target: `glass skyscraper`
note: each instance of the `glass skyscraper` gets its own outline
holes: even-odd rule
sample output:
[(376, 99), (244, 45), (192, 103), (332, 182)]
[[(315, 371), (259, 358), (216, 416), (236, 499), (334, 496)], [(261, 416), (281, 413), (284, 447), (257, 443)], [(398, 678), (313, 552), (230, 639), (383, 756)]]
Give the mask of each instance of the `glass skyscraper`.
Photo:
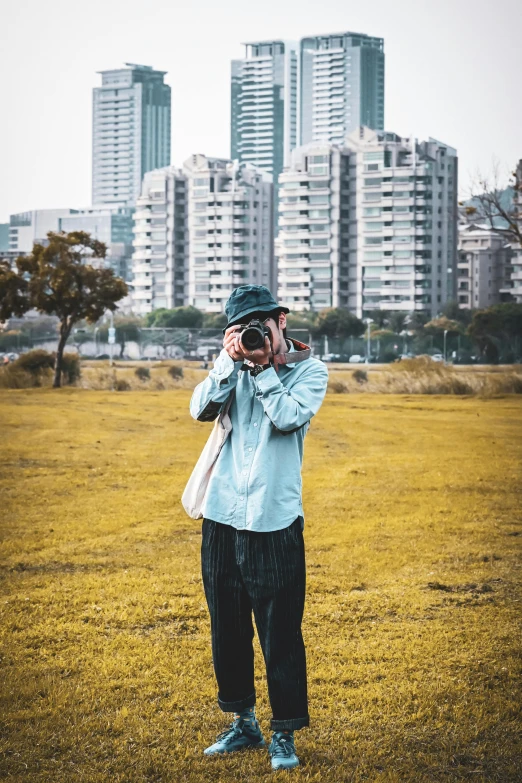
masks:
[(323, 141), (342, 145), (347, 134), (361, 126), (376, 130), (384, 130), (384, 39), (348, 32), (340, 34), (333, 34), (301, 38), (299, 50), (300, 66), (299, 97), (299, 145)]
[(101, 72), (102, 85), (93, 89), (93, 156), (92, 205), (134, 205), (140, 193), (143, 176), (147, 171), (170, 165), (171, 105), (171, 88), (164, 83), (165, 72), (155, 71), (152, 67), (127, 63), (126, 68)]
[(279, 40), (245, 44), (246, 50), (244, 59), (232, 61), (231, 96), (231, 158), (241, 163), (248, 163), (270, 174), (275, 188), (275, 202), (274, 225), (277, 226), (277, 186), (279, 174), (290, 164), (290, 155), (297, 142), (297, 45)]

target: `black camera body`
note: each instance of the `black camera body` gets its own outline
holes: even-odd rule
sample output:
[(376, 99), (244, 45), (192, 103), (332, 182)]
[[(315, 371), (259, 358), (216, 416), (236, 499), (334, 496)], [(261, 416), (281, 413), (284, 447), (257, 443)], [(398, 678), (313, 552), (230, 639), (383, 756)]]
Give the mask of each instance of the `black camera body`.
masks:
[(260, 320), (254, 319), (246, 325), (242, 327), (239, 331), (241, 342), (245, 350), (252, 351), (265, 347), (265, 337), (271, 338), (271, 330), (263, 324)]

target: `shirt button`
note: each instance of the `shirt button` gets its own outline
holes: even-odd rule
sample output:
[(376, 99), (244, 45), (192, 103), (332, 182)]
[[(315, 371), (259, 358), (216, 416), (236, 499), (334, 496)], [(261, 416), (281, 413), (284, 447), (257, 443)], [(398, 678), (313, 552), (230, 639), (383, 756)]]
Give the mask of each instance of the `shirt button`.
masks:
[(259, 425), (256, 423), (255, 422), (253, 426), (256, 427)]
[(253, 449), (251, 448), (253, 447), (249, 447), (248, 451), (251, 452), (252, 452)]
[(244, 499), (244, 497), (242, 496), (238, 499), (241, 501), (245, 500)]
[(247, 471), (245, 470), (241, 472), (243, 473), (242, 474), (246, 476), (247, 475)]

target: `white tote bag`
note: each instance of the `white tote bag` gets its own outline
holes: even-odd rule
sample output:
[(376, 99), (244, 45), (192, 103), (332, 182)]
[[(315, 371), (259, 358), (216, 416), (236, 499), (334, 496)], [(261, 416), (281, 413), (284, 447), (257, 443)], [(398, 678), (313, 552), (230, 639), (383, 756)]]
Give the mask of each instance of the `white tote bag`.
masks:
[(225, 442), (232, 429), (232, 425), (229, 414), (229, 410), (234, 394), (233, 390), (216, 420), (212, 431), (195, 466), (183, 493), (181, 501), (186, 512), (191, 518), (196, 519), (203, 517), (202, 507), (212, 471), (216, 461)]

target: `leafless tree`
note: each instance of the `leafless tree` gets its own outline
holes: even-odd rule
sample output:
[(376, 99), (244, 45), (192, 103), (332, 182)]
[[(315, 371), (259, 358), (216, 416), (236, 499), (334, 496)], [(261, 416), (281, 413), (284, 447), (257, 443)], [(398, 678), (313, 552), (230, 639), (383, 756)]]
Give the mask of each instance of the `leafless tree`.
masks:
[(472, 220), (479, 220), (485, 223), (484, 227), (504, 237), (506, 241), (518, 245), (522, 245), (522, 158), (518, 163), (516, 169), (511, 175), (508, 184), (513, 190), (513, 200), (508, 206), (502, 198), (505, 188), (501, 186), (501, 180), (498, 161), (494, 163), (492, 176), (488, 177), (478, 174), (474, 183), (471, 196), (476, 205), (462, 206), (467, 219)]

